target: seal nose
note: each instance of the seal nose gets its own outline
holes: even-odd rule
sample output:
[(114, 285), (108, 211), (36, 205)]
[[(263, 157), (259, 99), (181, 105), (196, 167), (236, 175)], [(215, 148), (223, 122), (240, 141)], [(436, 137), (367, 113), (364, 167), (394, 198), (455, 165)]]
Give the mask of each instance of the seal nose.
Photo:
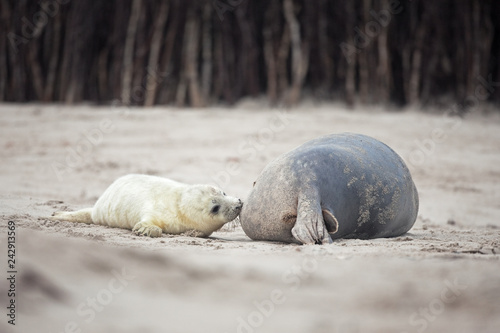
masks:
[(241, 209), (243, 205), (243, 201), (242, 203), (241, 199), (238, 199), (238, 206), (235, 208), (240, 209)]

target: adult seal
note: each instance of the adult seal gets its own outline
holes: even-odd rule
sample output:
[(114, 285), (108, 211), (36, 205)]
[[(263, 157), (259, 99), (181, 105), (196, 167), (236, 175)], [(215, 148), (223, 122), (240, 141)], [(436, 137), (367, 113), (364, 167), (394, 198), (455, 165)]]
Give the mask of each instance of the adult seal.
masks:
[(364, 239), (399, 236), (410, 230), (416, 220), (419, 204), (417, 190), (407, 167), (401, 158), (389, 147), (376, 139), (360, 134), (345, 133), (328, 135), (309, 141), (287, 153), (283, 154), (267, 165), (257, 179), (240, 214), (240, 220), (244, 231), (251, 239), (304, 244), (317, 244), (332, 243), (332, 239), (345, 238), (355, 238)]

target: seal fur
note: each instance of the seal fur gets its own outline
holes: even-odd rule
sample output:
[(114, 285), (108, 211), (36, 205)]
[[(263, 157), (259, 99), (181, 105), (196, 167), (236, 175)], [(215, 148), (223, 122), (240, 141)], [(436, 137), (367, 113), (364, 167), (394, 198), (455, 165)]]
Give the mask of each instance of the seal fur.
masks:
[(92, 208), (87, 208), (74, 212), (57, 212), (49, 219), (102, 225), (133, 230), (137, 234), (146, 236), (157, 237), (163, 233), (176, 234), (193, 231), (199, 236), (207, 237), (226, 223), (235, 219), (241, 211), (242, 203), (240, 199), (228, 196), (219, 188), (209, 185), (188, 185), (165, 178), (147, 175), (133, 174), (121, 177), (108, 187)]

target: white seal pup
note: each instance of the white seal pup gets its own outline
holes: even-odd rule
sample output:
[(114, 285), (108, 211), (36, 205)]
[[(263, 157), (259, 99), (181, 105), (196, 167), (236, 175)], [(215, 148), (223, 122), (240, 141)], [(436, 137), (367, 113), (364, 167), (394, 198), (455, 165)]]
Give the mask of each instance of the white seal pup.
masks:
[(243, 205), (240, 199), (228, 196), (219, 188), (209, 185), (188, 185), (165, 178), (155, 176), (135, 174), (131, 174), (119, 178), (109, 186), (97, 201), (93, 207), (71, 212), (57, 212), (49, 219), (53, 220), (77, 222), (129, 229), (139, 235), (158, 237), (164, 232), (170, 234), (180, 234), (186, 232), (193, 231), (196, 236), (207, 237), (226, 223), (235, 219), (239, 214)]

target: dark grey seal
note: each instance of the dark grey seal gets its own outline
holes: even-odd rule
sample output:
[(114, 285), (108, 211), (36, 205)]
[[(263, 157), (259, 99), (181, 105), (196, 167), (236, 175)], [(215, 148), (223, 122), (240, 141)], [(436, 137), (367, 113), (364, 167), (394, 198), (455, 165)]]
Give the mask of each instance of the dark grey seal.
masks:
[(419, 204), (417, 190), (407, 167), (401, 158), (393, 150), (383, 143), (373, 138), (358, 134), (345, 133), (324, 136), (310, 141), (280, 156), (266, 166), (255, 182), (253, 188), (240, 213), (240, 220), (244, 231), (251, 239), (306, 244), (332, 243), (332, 239), (345, 238), (356, 238), (363, 239), (400, 236), (410, 230), (416, 220)]

